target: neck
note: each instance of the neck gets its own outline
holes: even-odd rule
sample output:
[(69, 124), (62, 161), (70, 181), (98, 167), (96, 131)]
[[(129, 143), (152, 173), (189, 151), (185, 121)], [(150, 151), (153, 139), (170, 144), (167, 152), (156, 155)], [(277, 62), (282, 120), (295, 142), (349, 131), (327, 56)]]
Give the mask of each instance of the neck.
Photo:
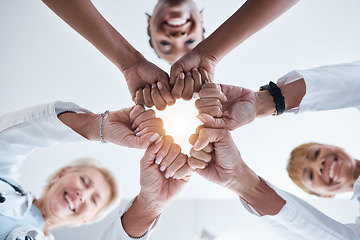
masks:
[(45, 223), (43, 231), (45, 235), (48, 235), (51, 230), (55, 228), (60, 226), (60, 224), (54, 219), (49, 218), (47, 212), (48, 212), (42, 198), (38, 198), (40, 199), (35, 199), (33, 202), (34, 205), (38, 208), (42, 215)]

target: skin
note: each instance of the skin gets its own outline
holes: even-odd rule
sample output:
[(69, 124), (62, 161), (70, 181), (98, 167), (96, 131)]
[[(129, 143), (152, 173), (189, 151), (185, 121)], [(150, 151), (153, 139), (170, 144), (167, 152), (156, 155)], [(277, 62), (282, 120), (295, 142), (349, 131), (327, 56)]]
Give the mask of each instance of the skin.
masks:
[[(179, 145), (175, 144), (172, 137), (164, 135), (165, 133), (162, 120), (158, 118), (153, 110), (147, 110), (142, 106), (137, 105), (133, 107), (117, 111), (107, 113), (104, 118), (103, 125), (103, 139), (108, 142), (123, 146), (138, 148), (148, 148), (140, 162), (140, 178), (141, 190), (131, 206), (122, 218), (122, 224), (127, 234), (132, 237), (141, 237), (146, 233), (152, 223), (182, 189), (189, 180), (193, 171), (187, 163), (187, 156), (181, 153), (181, 149)], [(101, 119), (98, 114), (88, 112), (80, 114), (67, 112), (57, 116), (62, 122), (87, 139), (96, 141), (100, 141), (99, 128)], [(161, 155), (162, 161), (156, 162)]]
[[(212, 182), (227, 188), (235, 193), (249, 204), (261, 215), (274, 215), (278, 213), (285, 204), (285, 200), (278, 195), (258, 176), (245, 164), (233, 140), (229, 131), (224, 129), (216, 129), (200, 127), (195, 134), (191, 136), (190, 141), (193, 145), (191, 157), (188, 161), (189, 164), (199, 175)], [(196, 168), (202, 163), (202, 167)], [(214, 146), (209, 148), (209, 145)]]
[(68, 226), (82, 224), (92, 221), (96, 218), (97, 213), (106, 206), (110, 198), (111, 190), (102, 174), (94, 168), (86, 168), (76, 172), (68, 170), (66, 167), (55, 180), (55, 182), (48, 191), (46, 191), (42, 197), (34, 201), (35, 204), (43, 215), (45, 223), (44, 232), (47, 234), (51, 229), (62, 226)]
[[(302, 176), (302, 182), (307, 189), (324, 197), (328, 197), (333, 196), (339, 193), (347, 192), (353, 190), (353, 186), (359, 175), (358, 172), (359, 168), (356, 162), (356, 160), (349, 155), (341, 148), (329, 145), (317, 144), (309, 147), (306, 154), (300, 157), (299, 161), (303, 162), (302, 168), (300, 169), (300, 173)], [(333, 166), (333, 174), (330, 173), (332, 164)]]
[[(191, 72), (195, 69), (197, 69), (201, 72), (206, 72), (207, 78), (208, 79), (202, 82), (214, 81), (215, 71), (216, 65), (231, 51), (247, 39), (280, 16), (298, 2), (298, 0), (274, 0), (270, 1), (264, 0), (248, 0), (228, 19), (209, 36), (198, 44), (191, 50), (186, 53), (179, 59), (173, 63), (170, 72), (170, 86), (174, 87), (180, 76)], [(186, 91), (181, 89), (176, 91), (178, 95), (174, 96), (174, 91), (172, 91), (174, 98), (181, 97), (187, 100), (188, 94), (182, 94)], [(191, 89), (192, 82), (188, 81), (184, 81), (182, 85), (185, 90)], [(152, 96), (148, 97), (148, 104), (151, 103)], [(196, 87), (192, 91), (197, 92)], [(190, 87), (186, 85), (190, 83)]]
[(199, 11), (193, 0), (159, 0), (154, 9), (153, 15), (148, 17), (148, 24), (151, 41), (153, 48), (160, 58), (164, 59), (170, 63), (174, 63), (178, 59), (187, 52), (193, 48), (202, 40), (203, 32), (203, 28), (202, 24), (203, 20), (201, 11)]

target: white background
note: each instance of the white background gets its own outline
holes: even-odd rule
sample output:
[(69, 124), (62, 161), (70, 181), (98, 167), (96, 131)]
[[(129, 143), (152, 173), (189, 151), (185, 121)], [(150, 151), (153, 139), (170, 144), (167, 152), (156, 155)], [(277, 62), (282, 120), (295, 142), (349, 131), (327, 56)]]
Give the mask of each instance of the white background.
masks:
[[(62, 21), (40, 1), (23, 1), (1, 0), (0, 8), (0, 115), (32, 105), (59, 100), (74, 102), (98, 114), (107, 109), (115, 110), (131, 106), (132, 102), (124, 79), (120, 71), (90, 44)], [(330, 0), (309, 1), (303, 0), (278, 19), (245, 42), (226, 57), (216, 68), (216, 82), (243, 86), (254, 90), (294, 69), (305, 69), (323, 65), (354, 61), (359, 59), (360, 47), (360, 2), (355, 0), (340, 1)], [(310, 113), (300, 115), (288, 114), (260, 119), (233, 132), (233, 137), (246, 163), (259, 175), (281, 188), (311, 201), (320, 207), (327, 206), (324, 210), (330, 211), (333, 205), (338, 210), (331, 215), (344, 222), (353, 221), (357, 211), (357, 205), (349, 205), (347, 200), (330, 201), (315, 199), (301, 192), (288, 178), (285, 167), (291, 149), (300, 144), (311, 141), (334, 144), (343, 147), (356, 158), (360, 155), (358, 137), (360, 132), (358, 111), (352, 109)], [(243, 211), (234, 194), (201, 179), (195, 175), (174, 204), (165, 214), (154, 234), (152, 239), (191, 239), (196, 232), (195, 221), (198, 210), (190, 211), (197, 203), (204, 203), (204, 210), (208, 217), (203, 224), (215, 234), (229, 236), (225, 239), (263, 239), (271, 235), (256, 219)], [(39, 195), (47, 175), (73, 159), (89, 156), (100, 160), (115, 172), (121, 186), (123, 199), (133, 198), (139, 192), (139, 163), (144, 151), (93, 142), (61, 145), (35, 151), (24, 164), (22, 182), (24, 187)], [(97, 0), (93, 2), (103, 15), (126, 39), (148, 59), (168, 72), (170, 67), (166, 61), (159, 59), (148, 45), (145, 12), (151, 13), (156, 0), (127, 1), (115, 0)], [(200, 9), (204, 8), (204, 24), (207, 36), (242, 5), (243, 1), (213, 1), (197, 0)], [(175, 124), (181, 131), (180, 135), (186, 139), (194, 129), (185, 132), (184, 119), (194, 119), (181, 112), (187, 110), (195, 111), (193, 105), (184, 103), (182, 109), (172, 110), (171, 115), (178, 114), (179, 122)], [(57, 231), (57, 239), (71, 239), (62, 231)], [(172, 235), (180, 225), (182, 229), (177, 237)], [(339, 197), (347, 199), (352, 195), (346, 194)], [(254, 228), (261, 229), (251, 236)], [(185, 146), (185, 140), (179, 140), (180, 144)], [(163, 111), (162, 116), (171, 114)], [(166, 129), (171, 133), (177, 130)], [(354, 206), (349, 209), (341, 206)], [(228, 213), (224, 221), (224, 212)]]

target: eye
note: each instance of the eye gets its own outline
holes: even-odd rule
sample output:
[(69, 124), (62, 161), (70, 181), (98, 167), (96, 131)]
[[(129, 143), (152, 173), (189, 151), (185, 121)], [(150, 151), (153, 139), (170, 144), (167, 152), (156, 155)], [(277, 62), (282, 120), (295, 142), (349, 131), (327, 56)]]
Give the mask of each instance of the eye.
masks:
[(313, 174), (312, 171), (309, 175), (309, 178), (311, 182), (313, 179)]
[(318, 155), (319, 157), (320, 149), (319, 149), (315, 152), (314, 159), (314, 160), (317, 159)]
[(166, 41), (160, 41), (160, 44), (164, 46), (167, 46), (171, 44), (170, 42)]
[(92, 198), (93, 203), (96, 205), (97, 205), (97, 202), (95, 198)]
[(88, 185), (84, 177), (80, 177), (83, 184), (86, 186)]
[(190, 39), (185, 42), (187, 44), (191, 44), (195, 42), (195, 39)]

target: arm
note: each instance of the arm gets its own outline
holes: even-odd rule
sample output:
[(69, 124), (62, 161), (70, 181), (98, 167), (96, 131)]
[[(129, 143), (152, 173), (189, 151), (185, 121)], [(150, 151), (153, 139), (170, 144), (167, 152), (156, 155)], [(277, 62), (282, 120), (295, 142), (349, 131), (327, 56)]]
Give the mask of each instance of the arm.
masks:
[[(277, 84), (281, 90), (284, 99), (287, 112), (294, 112), (315, 111), (355, 107), (360, 108), (360, 96), (358, 93), (360, 90), (360, 61), (356, 62), (319, 67), (307, 70), (299, 70), (293, 71), (280, 78)], [(217, 128), (224, 128), (232, 130), (251, 122), (257, 117), (262, 117), (270, 115), (275, 112), (275, 105), (272, 97), (268, 91), (254, 91), (240, 87), (220, 84), (220, 89), (214, 83), (205, 83), (199, 93), (200, 99), (196, 101), (196, 106), (199, 110), (199, 114), (198, 118), (208, 127)], [(224, 94), (227, 100), (224, 100)]]
[[(260, 217), (261, 220), (273, 230), (287, 239), (356, 239), (360, 239), (360, 224), (345, 225), (334, 220), (324, 214), (304, 201), (284, 191), (272, 187), (259, 177), (245, 164), (228, 131), (221, 129), (215, 129), (203, 128), (196, 134), (197, 140), (193, 147), (194, 151), (199, 151), (205, 147), (210, 143), (214, 143), (214, 148), (213, 157), (206, 168), (201, 169), (197, 169), (197, 173), (207, 179), (228, 188), (240, 197), (247, 210)], [(191, 155), (199, 161), (208, 161), (199, 155)]]
[(204, 68), (209, 74), (210, 80), (214, 81), (214, 68), (220, 60), (238, 45), (270, 23), (279, 16), (281, 15), (298, 2), (298, 0), (274, 0), (270, 1), (264, 0), (248, 0), (233, 15), (208, 37), (200, 43), (192, 50), (187, 53), (172, 65), (170, 79), (170, 83), (172, 86), (181, 72), (185, 73), (190, 71), (195, 67), (199, 69)]
[(92, 44), (106, 57), (120, 69), (123, 73), (127, 82), (129, 90), (134, 99), (137, 90), (155, 82), (160, 81), (164, 84), (162, 94), (167, 104), (172, 104), (174, 100), (166, 89), (170, 89), (168, 81), (168, 75), (159, 68), (145, 59), (116, 29), (111, 26), (95, 7), (90, 0), (43, 0), (44, 3), (55, 13), (75, 30)]

